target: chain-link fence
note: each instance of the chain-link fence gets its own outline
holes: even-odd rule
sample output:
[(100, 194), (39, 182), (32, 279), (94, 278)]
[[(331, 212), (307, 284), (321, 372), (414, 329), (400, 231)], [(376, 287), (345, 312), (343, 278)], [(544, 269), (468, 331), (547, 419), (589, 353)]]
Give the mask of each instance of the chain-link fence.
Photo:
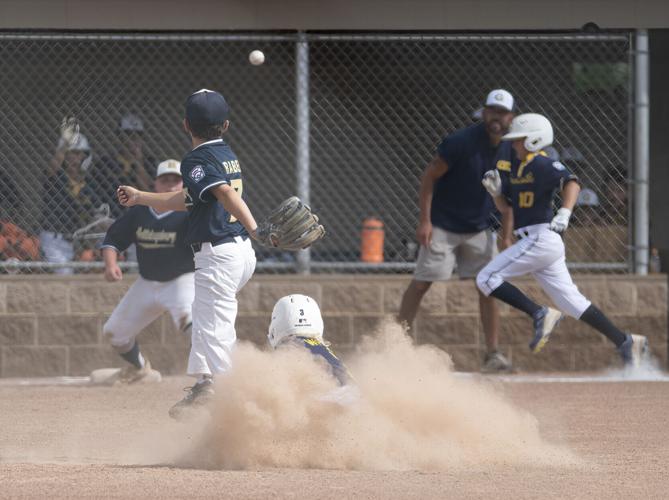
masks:
[[(519, 111), (544, 113), (554, 123), (556, 138), (553, 152), (581, 178), (584, 190), (567, 236), (568, 258), (576, 268), (627, 270), (629, 261), (629, 197), (631, 61), (630, 35), (300, 35), (12, 34), (0, 34), (2, 120), (0, 218), (5, 223), (0, 243), (4, 265), (12, 259), (32, 271), (50, 269), (58, 259), (78, 262), (67, 266), (83, 270), (96, 267), (93, 241), (77, 238), (76, 231), (95, 221), (95, 207), (108, 202), (112, 217), (122, 213), (112, 197), (120, 174), (134, 171), (131, 181), (147, 183), (158, 160), (183, 157), (190, 145), (181, 125), (185, 96), (202, 87), (220, 90), (232, 105), (231, 126), (227, 139), (239, 157), (244, 172), (247, 200), (255, 214), (265, 214), (283, 198), (303, 190), (308, 173), (311, 204), (328, 229), (327, 237), (311, 250), (311, 270), (411, 270), (415, 257), (419, 178), (441, 137), (478, 119), (474, 115), (489, 89), (504, 87), (515, 95)], [(68, 167), (67, 158), (54, 157), (62, 116), (77, 116), (92, 153), (87, 169)], [(382, 220), (385, 229), (384, 264), (360, 263), (361, 227), (364, 219), (373, 216)], [(294, 255), (260, 250), (260, 270), (295, 269)], [(251, 66), (246, 58), (252, 49), (262, 49), (268, 60), (261, 66)], [(57, 256), (49, 255), (49, 244), (66, 248)], [(6, 229), (27, 234), (10, 239)], [(306, 114), (300, 115), (298, 102), (307, 103)], [(298, 65), (297, 51), (300, 44), (304, 56)], [(307, 141), (300, 141), (300, 131), (308, 130)], [(309, 129), (298, 121), (309, 119)]]

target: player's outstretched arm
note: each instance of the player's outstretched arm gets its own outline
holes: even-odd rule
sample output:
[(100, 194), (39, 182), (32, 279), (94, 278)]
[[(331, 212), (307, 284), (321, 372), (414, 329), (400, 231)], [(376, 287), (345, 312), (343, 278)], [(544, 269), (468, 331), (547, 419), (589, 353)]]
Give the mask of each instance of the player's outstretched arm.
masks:
[(247, 205), (235, 189), (226, 184), (221, 184), (211, 188), (212, 193), (228, 212), (239, 221), (253, 238), (255, 238), (257, 224), (250, 210)]
[(121, 205), (125, 207), (131, 207), (137, 205), (149, 206), (159, 211), (167, 211), (171, 210), (178, 211), (186, 211), (185, 198), (184, 191), (174, 192), (156, 193), (141, 191), (135, 188), (128, 186), (120, 186), (117, 190), (117, 197)]

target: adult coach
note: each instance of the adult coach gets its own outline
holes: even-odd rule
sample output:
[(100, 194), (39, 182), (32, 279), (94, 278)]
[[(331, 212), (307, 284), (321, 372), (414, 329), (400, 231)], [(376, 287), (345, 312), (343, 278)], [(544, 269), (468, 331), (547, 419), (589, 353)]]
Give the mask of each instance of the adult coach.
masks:
[[(402, 299), (398, 320), (410, 327), (414, 320), (422, 298), (434, 282), (450, 279), (456, 265), (459, 278), (473, 278), (497, 253), (495, 238), (490, 228), (493, 203), (481, 183), (484, 173), (496, 166), (503, 170), (509, 170), (514, 156), (510, 144), (500, 142), (513, 118), (514, 99), (508, 91), (499, 88), (488, 94), (482, 113), (482, 122), (456, 131), (444, 138), (437, 148), (435, 155), (422, 176), (419, 194), (420, 220), (416, 233), (420, 249), (414, 276)], [(495, 301), (479, 292), (479, 310), (485, 336), (487, 351), (482, 369), (486, 372), (508, 371), (512, 366), (498, 350), (499, 312)], [(508, 247), (511, 242), (511, 221), (503, 215), (502, 226), (502, 247)]]
[(190, 388), (187, 395), (170, 409), (170, 416), (178, 418), (191, 406), (206, 403), (213, 393), (213, 375), (223, 373), (230, 368), (231, 352), (236, 340), (235, 322), (237, 313), (237, 294), (250, 278), (255, 270), (256, 259), (249, 235), (255, 236), (257, 224), (243, 198), (242, 172), (236, 155), (222, 137), (229, 127), (229, 106), (219, 92), (203, 89), (188, 96), (183, 124), (185, 130), (190, 135), (193, 149), (182, 159), (181, 168), (185, 189), (183, 193), (149, 193), (127, 186), (119, 186), (117, 195), (123, 206), (146, 205), (158, 210), (188, 210), (188, 229), (186, 239), (193, 249), (195, 261), (195, 298), (193, 304), (193, 322), (190, 353), (187, 373), (197, 378), (196, 384)]
[[(147, 360), (141, 353), (136, 338), (139, 333), (165, 311), (169, 312), (176, 327), (190, 337), (191, 315), (194, 292), (194, 268), (192, 250), (185, 242), (187, 227), (187, 214), (183, 212), (167, 211), (157, 211), (150, 207), (136, 206), (126, 211), (109, 229), (101, 246), (105, 267), (105, 278), (111, 282), (122, 280), (122, 272), (117, 262), (118, 254), (134, 243), (136, 247), (140, 275), (114, 310), (103, 328), (103, 333), (109, 337), (112, 345), (130, 365), (113, 375), (113, 379), (104, 382), (134, 383), (144, 380), (154, 380), (158, 378)], [(183, 187), (179, 161), (167, 160), (158, 165), (154, 188), (156, 193), (182, 193)]]

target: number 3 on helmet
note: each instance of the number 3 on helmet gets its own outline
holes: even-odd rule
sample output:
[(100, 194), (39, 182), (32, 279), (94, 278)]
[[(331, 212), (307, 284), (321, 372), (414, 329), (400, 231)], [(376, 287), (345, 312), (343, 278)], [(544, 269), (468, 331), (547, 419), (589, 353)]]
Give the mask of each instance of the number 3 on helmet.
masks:
[(303, 295), (296, 294), (283, 297), (277, 301), (272, 312), (268, 333), (268, 342), (274, 349), (287, 338), (294, 336), (313, 338), (323, 343), (323, 335), (324, 325), (319, 306), (313, 298)]

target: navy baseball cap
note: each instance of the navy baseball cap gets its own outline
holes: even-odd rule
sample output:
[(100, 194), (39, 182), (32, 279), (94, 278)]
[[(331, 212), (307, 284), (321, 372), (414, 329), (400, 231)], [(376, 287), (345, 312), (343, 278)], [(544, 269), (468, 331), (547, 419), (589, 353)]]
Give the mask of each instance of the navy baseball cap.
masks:
[(206, 89), (202, 89), (189, 96), (186, 102), (186, 118), (191, 128), (200, 129), (222, 124), (228, 119), (230, 110), (229, 105), (221, 94), (215, 91)]

